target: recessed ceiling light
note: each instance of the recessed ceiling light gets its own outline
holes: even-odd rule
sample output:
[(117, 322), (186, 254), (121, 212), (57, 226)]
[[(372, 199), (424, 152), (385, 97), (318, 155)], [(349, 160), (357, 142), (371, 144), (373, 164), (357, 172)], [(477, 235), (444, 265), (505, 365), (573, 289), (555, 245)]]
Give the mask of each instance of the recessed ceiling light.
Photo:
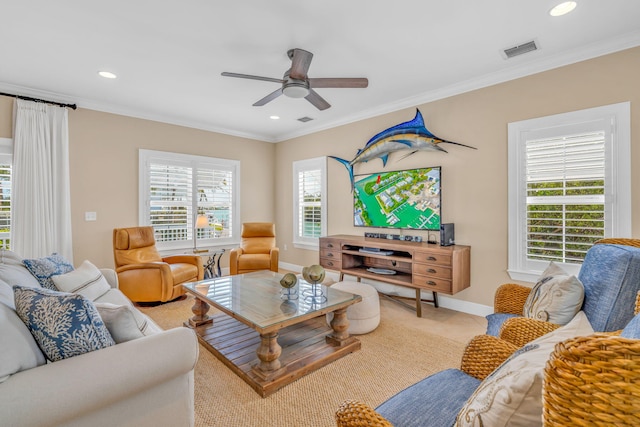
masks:
[(102, 77), (110, 79), (114, 79), (118, 77), (113, 73), (106, 71), (99, 71), (98, 74)]
[(280, 117), (276, 115), (273, 115), (269, 117), (271, 118), (269, 119), (276, 120), (280, 119)]
[(556, 17), (564, 15), (572, 11), (576, 8), (577, 4), (575, 1), (568, 1), (561, 3), (556, 6), (549, 11), (549, 14), (554, 17)]

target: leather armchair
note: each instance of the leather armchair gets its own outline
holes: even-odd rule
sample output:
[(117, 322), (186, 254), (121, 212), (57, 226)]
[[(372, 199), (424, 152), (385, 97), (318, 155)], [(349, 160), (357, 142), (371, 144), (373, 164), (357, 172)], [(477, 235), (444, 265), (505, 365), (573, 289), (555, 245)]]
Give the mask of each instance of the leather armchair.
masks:
[(259, 270), (270, 270), (276, 272), (278, 271), (279, 250), (275, 245), (275, 227), (274, 223), (256, 222), (251, 223), (244, 223), (242, 227), (241, 238), (241, 247), (230, 250), (230, 274), (233, 275), (246, 273)]
[(137, 227), (114, 229), (113, 236), (113, 243), (115, 267), (118, 277), (120, 290), (131, 300), (135, 302), (164, 302), (173, 300), (183, 295), (184, 291), (181, 284), (189, 282), (202, 280), (204, 275), (203, 264), (201, 257), (192, 255), (181, 255), (162, 257), (157, 250), (155, 244), (154, 229), (150, 226)]

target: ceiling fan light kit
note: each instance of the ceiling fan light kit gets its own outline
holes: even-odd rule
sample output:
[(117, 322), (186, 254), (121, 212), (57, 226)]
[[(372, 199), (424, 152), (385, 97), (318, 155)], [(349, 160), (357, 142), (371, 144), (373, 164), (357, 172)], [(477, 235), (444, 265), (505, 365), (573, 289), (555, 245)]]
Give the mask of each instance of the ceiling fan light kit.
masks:
[(279, 79), (243, 74), (227, 72), (223, 72), (221, 76), (258, 80), (279, 83), (283, 86), (253, 104), (255, 106), (262, 106), (272, 101), (283, 94), (288, 97), (293, 98), (304, 98), (320, 110), (328, 109), (331, 105), (326, 100), (313, 90), (314, 87), (321, 88), (366, 88), (369, 81), (365, 78), (314, 78), (310, 79), (307, 74), (313, 55), (313, 54), (305, 50), (304, 49), (291, 49), (286, 53), (291, 60), (291, 68), (284, 73), (283, 79)]

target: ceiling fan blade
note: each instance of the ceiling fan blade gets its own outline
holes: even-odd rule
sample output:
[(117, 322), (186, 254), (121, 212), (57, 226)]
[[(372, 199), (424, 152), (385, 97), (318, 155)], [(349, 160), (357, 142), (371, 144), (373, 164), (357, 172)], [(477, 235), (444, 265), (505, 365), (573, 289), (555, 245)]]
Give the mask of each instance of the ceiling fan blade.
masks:
[(265, 81), (277, 83), (283, 84), (283, 80), (281, 79), (277, 79), (273, 78), (265, 77), (250, 75), (235, 73), (226, 72), (222, 72), (221, 74), (222, 76), (240, 78)]
[(310, 89), (308, 95), (304, 98), (306, 99), (317, 108), (320, 110), (324, 110), (329, 108), (332, 106), (316, 92), (314, 90)]
[(279, 96), (283, 94), (282, 89), (281, 87), (258, 101), (253, 104), (253, 106), (262, 106), (273, 100)]
[(311, 87), (316, 88), (364, 88), (368, 87), (368, 78), (309, 78), (309, 83)]
[(289, 55), (292, 60), (292, 64), (289, 76), (293, 79), (302, 80), (306, 79), (308, 70), (312, 59), (313, 58), (313, 54), (307, 51), (300, 49), (295, 49), (289, 50)]

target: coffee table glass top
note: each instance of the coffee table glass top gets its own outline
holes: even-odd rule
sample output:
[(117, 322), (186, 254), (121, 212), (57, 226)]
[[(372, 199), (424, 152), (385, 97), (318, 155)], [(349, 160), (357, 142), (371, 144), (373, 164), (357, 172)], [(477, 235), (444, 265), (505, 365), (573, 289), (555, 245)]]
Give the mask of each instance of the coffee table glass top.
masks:
[[(184, 288), (222, 311), (250, 325), (259, 330), (271, 328), (276, 325), (283, 327), (287, 325), (299, 322), (302, 318), (312, 318), (352, 304), (360, 300), (360, 296), (321, 285), (314, 286), (299, 278), (298, 283), (292, 290), (293, 297), (286, 298), (287, 290), (280, 285), (283, 274), (265, 270), (239, 275), (227, 276), (184, 284)], [(322, 293), (322, 297), (316, 298), (310, 297), (313, 290)]]

